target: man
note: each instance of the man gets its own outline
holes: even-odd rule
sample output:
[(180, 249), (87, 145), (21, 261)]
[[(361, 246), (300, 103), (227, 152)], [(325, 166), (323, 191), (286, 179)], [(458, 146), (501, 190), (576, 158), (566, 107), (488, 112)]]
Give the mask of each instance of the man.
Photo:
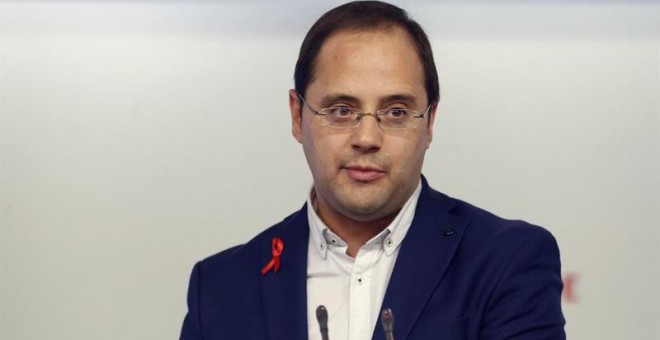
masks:
[(329, 338), (359, 340), (387, 338), (378, 318), (382, 309), (391, 308), (395, 321), (392, 335), (396, 339), (564, 339), (559, 254), (554, 238), (545, 230), (520, 221), (507, 221), (431, 189), (421, 174), (425, 152), (431, 143), (439, 93), (437, 74), (428, 38), (420, 27), (399, 8), (378, 1), (347, 3), (328, 12), (317, 21), (304, 39), (295, 71), (295, 89), (288, 92), (294, 138), (301, 143), (315, 183), (303, 208), (248, 242), (201, 261), (193, 269), (188, 296), (189, 311), (184, 323), (180, 339), (322, 339), (316, 319), (317, 305), (327, 309)]

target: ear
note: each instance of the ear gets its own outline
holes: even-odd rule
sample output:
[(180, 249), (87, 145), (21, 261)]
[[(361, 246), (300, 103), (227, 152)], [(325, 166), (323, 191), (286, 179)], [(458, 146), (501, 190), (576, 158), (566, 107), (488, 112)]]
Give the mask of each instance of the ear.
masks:
[(294, 89), (289, 89), (289, 104), (291, 117), (292, 129), (292, 134), (295, 139), (300, 143), (302, 143), (302, 120), (301, 101), (298, 95), (298, 92)]
[(429, 117), (428, 124), (427, 129), (428, 127), (427, 139), (428, 137), (427, 144), (427, 149), (430, 148), (433, 136), (434, 120), (435, 122), (436, 112), (438, 107), (438, 103), (434, 103), (428, 113)]

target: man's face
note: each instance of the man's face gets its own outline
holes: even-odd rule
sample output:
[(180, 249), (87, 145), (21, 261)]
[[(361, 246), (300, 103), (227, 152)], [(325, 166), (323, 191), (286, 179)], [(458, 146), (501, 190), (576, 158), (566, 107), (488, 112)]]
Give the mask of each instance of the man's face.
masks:
[[(432, 125), (435, 114), (435, 106), (430, 110), (428, 118), (421, 119), (415, 127), (394, 132), (382, 130), (373, 116), (363, 116), (358, 127), (347, 130), (323, 126), (319, 118), (306, 105), (301, 116), (300, 111), (302, 103), (298, 98), (294, 89), (289, 92), (293, 136), (302, 144), (313, 178), (317, 201), (323, 217), (348, 218), (358, 221), (375, 221), (390, 217), (396, 214), (415, 189), (419, 181), (425, 152), (432, 140)], [(424, 84), (423, 68), (411, 39), (405, 30), (396, 27), (387, 29), (337, 32), (327, 39), (317, 56), (314, 76), (306, 91), (305, 99), (315, 109), (339, 105), (345, 105), (373, 113), (380, 109), (396, 106), (417, 110), (423, 112), (429, 105)]]

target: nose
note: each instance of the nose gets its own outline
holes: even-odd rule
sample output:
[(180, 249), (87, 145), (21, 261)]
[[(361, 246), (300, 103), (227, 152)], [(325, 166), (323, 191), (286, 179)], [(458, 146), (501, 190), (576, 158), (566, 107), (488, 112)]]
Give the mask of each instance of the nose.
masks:
[(359, 124), (352, 133), (351, 138), (351, 144), (354, 150), (364, 153), (370, 153), (378, 151), (382, 147), (383, 132), (379, 125), (378, 126), (377, 116), (373, 115), (363, 115), (360, 119)]

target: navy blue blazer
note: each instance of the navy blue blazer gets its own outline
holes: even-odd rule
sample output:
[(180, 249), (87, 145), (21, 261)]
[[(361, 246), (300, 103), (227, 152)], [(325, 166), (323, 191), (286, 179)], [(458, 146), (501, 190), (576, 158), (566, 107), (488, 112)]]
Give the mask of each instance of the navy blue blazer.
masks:
[[(520, 221), (506, 220), (433, 190), (423, 178), (423, 186), (413, 222), (403, 242), (388, 285), (382, 306), (392, 309), (395, 318), (394, 335), (395, 340), (438, 339), (565, 339), (564, 322), (560, 302), (562, 288), (559, 253), (555, 238), (545, 229)], [(306, 273), (308, 236), (307, 206), (261, 233), (246, 244), (223, 251), (196, 264), (191, 275), (188, 296), (188, 310), (181, 332), (180, 340), (222, 340), (253, 339), (288, 340), (307, 339)], [(279, 271), (261, 275), (261, 269), (272, 259), (271, 242), (275, 236), (285, 241)], [(385, 340), (380, 321), (373, 332), (373, 340)]]

